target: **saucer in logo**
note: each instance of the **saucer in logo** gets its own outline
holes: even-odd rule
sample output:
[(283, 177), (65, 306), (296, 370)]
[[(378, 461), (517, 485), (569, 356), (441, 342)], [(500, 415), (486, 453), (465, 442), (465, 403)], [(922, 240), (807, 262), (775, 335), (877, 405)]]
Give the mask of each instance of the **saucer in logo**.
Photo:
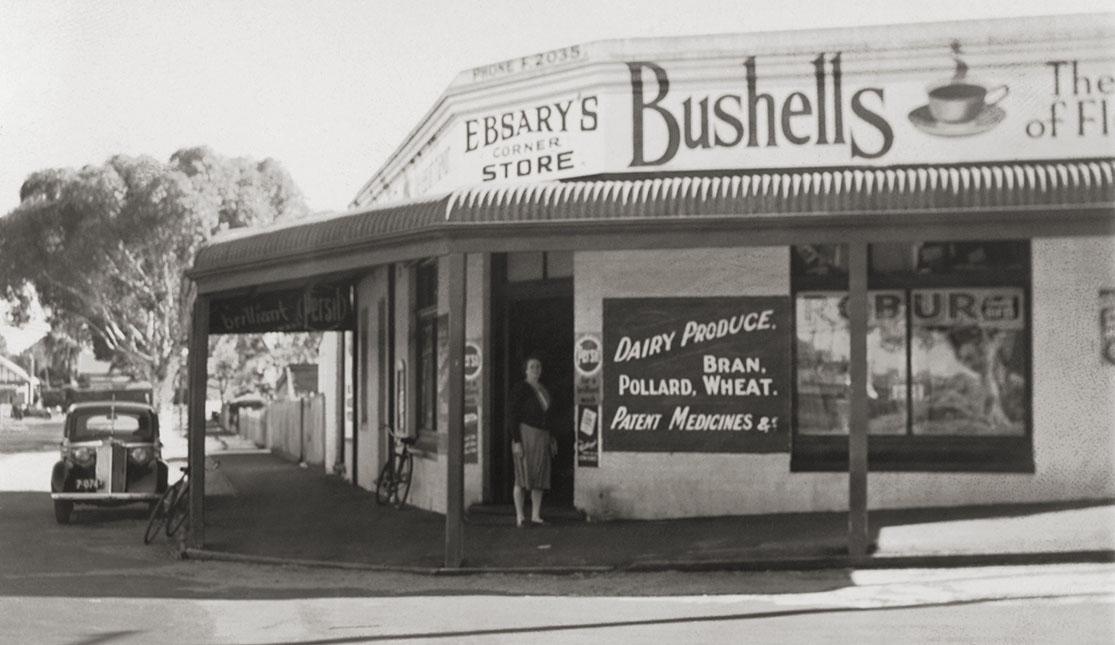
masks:
[(928, 105), (923, 105), (910, 112), (908, 116), (912, 124), (920, 130), (928, 134), (945, 137), (955, 137), (970, 136), (982, 133), (992, 129), (1005, 118), (1006, 114), (1002, 108), (993, 105), (985, 106), (972, 120), (957, 122), (938, 121), (933, 115)]

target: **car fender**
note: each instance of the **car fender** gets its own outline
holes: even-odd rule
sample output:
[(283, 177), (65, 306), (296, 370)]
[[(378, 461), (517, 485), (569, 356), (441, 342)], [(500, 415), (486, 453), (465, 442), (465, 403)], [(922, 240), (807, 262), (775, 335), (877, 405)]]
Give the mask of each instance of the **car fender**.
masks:
[(65, 484), (69, 475), (70, 470), (70, 466), (67, 462), (60, 460), (54, 464), (52, 471), (51, 482), (51, 491), (56, 493), (65, 491)]

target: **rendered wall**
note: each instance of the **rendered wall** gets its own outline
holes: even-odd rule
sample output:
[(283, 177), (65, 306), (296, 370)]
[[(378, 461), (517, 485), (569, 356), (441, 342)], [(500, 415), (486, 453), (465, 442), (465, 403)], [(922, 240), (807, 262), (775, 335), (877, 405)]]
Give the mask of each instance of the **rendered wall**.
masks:
[[(345, 332), (324, 332), (322, 336), (318, 354), (318, 377), (319, 391), (325, 396), (324, 471), (328, 474), (335, 474), (337, 445), (338, 441), (338, 417), (344, 401), (345, 385), (337, 376), (339, 346), (344, 348)], [(342, 368), (348, 373), (352, 367), (346, 359)], [(350, 473), (344, 472), (345, 477), (350, 479)]]
[[(414, 460), (415, 468), (409, 503), (417, 507), (445, 513), (446, 503), (447, 454), (448, 446), (448, 392), (442, 388), (439, 392), (438, 434), (438, 454), (419, 457)], [(466, 294), (466, 327), (465, 336), (467, 340), (483, 339), (485, 312), (488, 306), (487, 293), (488, 280), (483, 256), (473, 254), (467, 257)], [(408, 271), (402, 271), (399, 275), (397, 294), (401, 297), (396, 310), (396, 356), (405, 356), (413, 338), (410, 334), (410, 302), (401, 286)], [(482, 499), (482, 467), (485, 456), (485, 433), (481, 430), (478, 434), (478, 463), (465, 465), (464, 508)], [(438, 284), (439, 288), (438, 307), (439, 317), (448, 313), (449, 276), (447, 263), (443, 259), (439, 264)], [(439, 373), (448, 369), (448, 353), (438, 352)], [(478, 428), (485, 428), (488, 416), (487, 411), (480, 408)], [(412, 406), (408, 419), (417, 418)], [(408, 374), (414, 368), (408, 364)], [(409, 396), (413, 407), (413, 393)], [(482, 369), (489, 370), (486, 362)]]
[[(1069, 500), (1115, 496), (1112, 474), (1115, 457), (1115, 365), (1105, 364), (1100, 355), (1098, 289), (1115, 287), (1115, 238), (1034, 240), (1032, 243), (1033, 427), (1036, 472), (1032, 474), (970, 473), (871, 473), (868, 479), (870, 508), (892, 508)], [(657, 518), (738, 514), (846, 510), (848, 477), (840, 473), (790, 473), (789, 454), (628, 453), (608, 452), (605, 445), (598, 468), (577, 468), (575, 504), (594, 518)], [(602, 332), (602, 299), (616, 297), (789, 295), (790, 291), (787, 247), (606, 252), (578, 252), (575, 257), (575, 326), (577, 333)]]
[(1034, 502), (1105, 498), (1115, 496), (1115, 480), (1112, 476), (1115, 458), (1115, 365), (1104, 363), (1100, 352), (1098, 290), (1115, 288), (1115, 238), (1063, 238), (1032, 240), (1033, 436), (1034, 474), (968, 474), (882, 473), (869, 476), (869, 499), (873, 507), (933, 506), (937, 505)]
[[(655, 518), (765, 513), (810, 509), (846, 509), (846, 476), (834, 473), (790, 476), (790, 453), (760, 454), (609, 452), (605, 444), (598, 468), (578, 468), (575, 475), (575, 504), (594, 518)], [(579, 252), (575, 254), (574, 324), (577, 333), (602, 331), (602, 299), (616, 297), (788, 296), (790, 289), (788, 248), (782, 247), (605, 252)]]
[[(360, 368), (366, 374), (366, 378), (358, 379), (354, 389), (357, 393), (356, 477), (358, 486), (371, 490), (375, 489), (375, 481), (385, 456), (383, 432), (380, 427), (382, 415), (378, 394), (381, 359), (377, 350), (378, 326), (378, 302), (387, 298), (387, 268), (377, 267), (358, 284), (357, 299), (358, 328), (354, 342), (355, 352), (360, 354)], [(361, 354), (361, 337), (365, 338)]]

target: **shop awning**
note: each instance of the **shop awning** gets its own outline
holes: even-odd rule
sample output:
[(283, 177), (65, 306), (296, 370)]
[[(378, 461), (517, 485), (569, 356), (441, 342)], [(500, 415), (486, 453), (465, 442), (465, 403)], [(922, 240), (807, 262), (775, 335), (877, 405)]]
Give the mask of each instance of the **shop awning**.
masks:
[[(580, 236), (624, 231), (676, 231), (680, 228), (714, 222), (716, 230), (744, 230), (804, 220), (854, 226), (857, 221), (900, 223), (913, 216), (983, 212), (1025, 212), (1048, 219), (1060, 211), (1099, 213), (1110, 229), (1115, 229), (1115, 158), (1037, 163), (1008, 163), (868, 169), (840, 169), (624, 179), (597, 179), (458, 191), (437, 199), (347, 213), (218, 238), (199, 251), (190, 275), (198, 281), (250, 269), (258, 279), (269, 266), (300, 264), (323, 271), (371, 265), (367, 252), (424, 241), (446, 245), (475, 238), (490, 242), (495, 234), (504, 239), (529, 230), (532, 235), (564, 234), (574, 227)], [(346, 264), (337, 260), (353, 254), (361, 256)], [(389, 261), (401, 259), (406, 253), (392, 253)], [(428, 254), (429, 245), (414, 255)], [(466, 250), (481, 250), (475, 243)]]

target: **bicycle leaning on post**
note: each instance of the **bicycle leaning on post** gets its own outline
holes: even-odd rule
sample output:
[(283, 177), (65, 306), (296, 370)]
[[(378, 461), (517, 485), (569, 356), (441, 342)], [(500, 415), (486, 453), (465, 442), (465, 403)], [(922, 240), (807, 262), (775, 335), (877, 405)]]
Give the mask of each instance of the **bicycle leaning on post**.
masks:
[(144, 543), (149, 544), (164, 526), (166, 537), (173, 537), (189, 517), (189, 466), (180, 468), (182, 475), (173, 485), (169, 486), (162, 496), (152, 507), (144, 536)]
[(409, 492), (413, 471), (413, 455), (410, 451), (410, 447), (414, 445), (415, 441), (413, 437), (398, 435), (391, 427), (384, 426), (392, 440), (392, 449), (380, 472), (376, 486), (376, 499), (378, 504), (383, 505), (391, 504), (398, 508), (402, 508), (405, 504)]

